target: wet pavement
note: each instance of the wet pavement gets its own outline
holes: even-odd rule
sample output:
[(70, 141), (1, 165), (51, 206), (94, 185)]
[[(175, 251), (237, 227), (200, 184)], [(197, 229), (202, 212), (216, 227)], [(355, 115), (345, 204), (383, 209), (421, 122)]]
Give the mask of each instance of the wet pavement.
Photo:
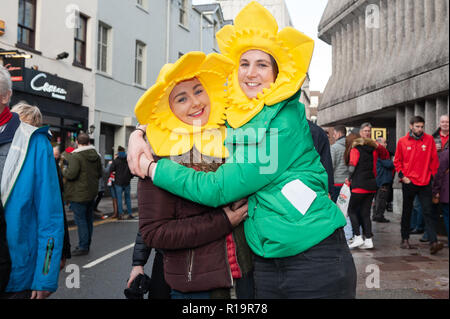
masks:
[[(429, 251), (429, 244), (420, 242), (421, 235), (410, 235), (410, 243), (419, 248), (415, 250), (400, 249), (401, 238), (400, 233), (400, 213), (385, 213), (385, 217), (389, 219), (391, 223), (372, 223), (374, 248), (370, 250), (354, 249), (352, 253), (358, 273), (357, 292), (357, 299), (449, 299), (449, 255), (447, 236), (439, 236), (439, 240), (447, 244), (445, 248), (440, 251), (435, 255), (431, 255)], [(99, 205), (99, 209), (103, 214), (112, 215), (112, 205), (111, 198), (103, 198)], [(96, 213), (95, 224), (115, 221), (115, 219), (102, 219), (100, 213)], [(69, 225), (74, 227), (73, 215), (70, 211), (66, 209)], [(137, 198), (132, 198), (133, 215), (137, 217)]]
[(357, 298), (362, 299), (449, 299), (449, 255), (447, 237), (439, 236), (439, 240), (446, 244), (447, 246), (436, 254), (432, 256), (429, 251), (429, 244), (420, 242), (421, 235), (411, 235), (409, 242), (418, 248), (414, 250), (401, 249), (400, 222), (401, 215), (397, 213), (386, 213), (385, 217), (389, 219), (391, 223), (372, 223), (374, 248), (370, 250), (354, 249), (352, 251), (358, 275), (357, 292)]

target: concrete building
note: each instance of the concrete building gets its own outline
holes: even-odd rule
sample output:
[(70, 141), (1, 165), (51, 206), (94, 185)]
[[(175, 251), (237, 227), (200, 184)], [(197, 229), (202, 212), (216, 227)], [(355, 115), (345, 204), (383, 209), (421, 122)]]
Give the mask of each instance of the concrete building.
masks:
[[(352, 127), (369, 121), (376, 127), (387, 129), (388, 148), (391, 152), (395, 152), (396, 142), (409, 131), (409, 120), (414, 115), (422, 115), (425, 119), (425, 132), (432, 134), (438, 126), (439, 116), (448, 113), (449, 103), (449, 0), (329, 0), (318, 29), (319, 38), (332, 46), (332, 74), (324, 91), (318, 110), (318, 125), (331, 126), (341, 124)], [(397, 207), (401, 196), (396, 196)]]
[(348, 0), (336, 1), (330, 0), (324, 12), (319, 27), (319, 38), (331, 45), (333, 50), (332, 73), (323, 95), (319, 108), (318, 121), (320, 125), (328, 125), (344, 124), (348, 126), (357, 126), (366, 121), (370, 121), (374, 126), (387, 128), (389, 147), (392, 152), (395, 148), (396, 141), (407, 132), (409, 119), (415, 114), (424, 116), (426, 123), (426, 132), (431, 133), (436, 129), (440, 115), (448, 113), (449, 65), (449, 5), (447, 0), (378, 0), (374, 1), (362, 0)]

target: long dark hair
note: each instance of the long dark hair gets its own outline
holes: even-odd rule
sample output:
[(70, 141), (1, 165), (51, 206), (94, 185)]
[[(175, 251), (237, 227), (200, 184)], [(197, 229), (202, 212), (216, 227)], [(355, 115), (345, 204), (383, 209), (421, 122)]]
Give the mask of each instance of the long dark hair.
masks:
[(358, 138), (360, 138), (360, 135), (356, 133), (350, 133), (346, 138), (345, 142), (345, 146), (344, 159), (347, 166), (349, 165), (350, 159), (350, 152), (352, 148), (354, 140), (355, 140)]

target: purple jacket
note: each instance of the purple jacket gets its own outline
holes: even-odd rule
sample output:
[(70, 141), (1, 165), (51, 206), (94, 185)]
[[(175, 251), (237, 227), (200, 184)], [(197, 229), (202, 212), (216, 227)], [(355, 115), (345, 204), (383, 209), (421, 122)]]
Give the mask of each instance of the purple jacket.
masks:
[(439, 157), (440, 165), (437, 173), (434, 180), (433, 187), (433, 194), (440, 193), (440, 203), (449, 203), (449, 175), (448, 177), (449, 171), (449, 150), (448, 148), (439, 153)]

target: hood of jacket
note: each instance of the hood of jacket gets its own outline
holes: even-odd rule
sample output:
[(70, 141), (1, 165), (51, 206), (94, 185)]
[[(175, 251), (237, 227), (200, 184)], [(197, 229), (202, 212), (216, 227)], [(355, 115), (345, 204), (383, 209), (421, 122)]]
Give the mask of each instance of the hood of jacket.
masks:
[(85, 146), (81, 146), (74, 150), (72, 153), (78, 153), (84, 158), (90, 162), (96, 162), (99, 156), (93, 145), (89, 145)]
[(358, 138), (353, 142), (352, 147), (360, 146), (364, 146), (364, 145), (372, 147), (375, 149), (378, 147), (378, 144), (374, 141), (372, 139), (366, 138)]

